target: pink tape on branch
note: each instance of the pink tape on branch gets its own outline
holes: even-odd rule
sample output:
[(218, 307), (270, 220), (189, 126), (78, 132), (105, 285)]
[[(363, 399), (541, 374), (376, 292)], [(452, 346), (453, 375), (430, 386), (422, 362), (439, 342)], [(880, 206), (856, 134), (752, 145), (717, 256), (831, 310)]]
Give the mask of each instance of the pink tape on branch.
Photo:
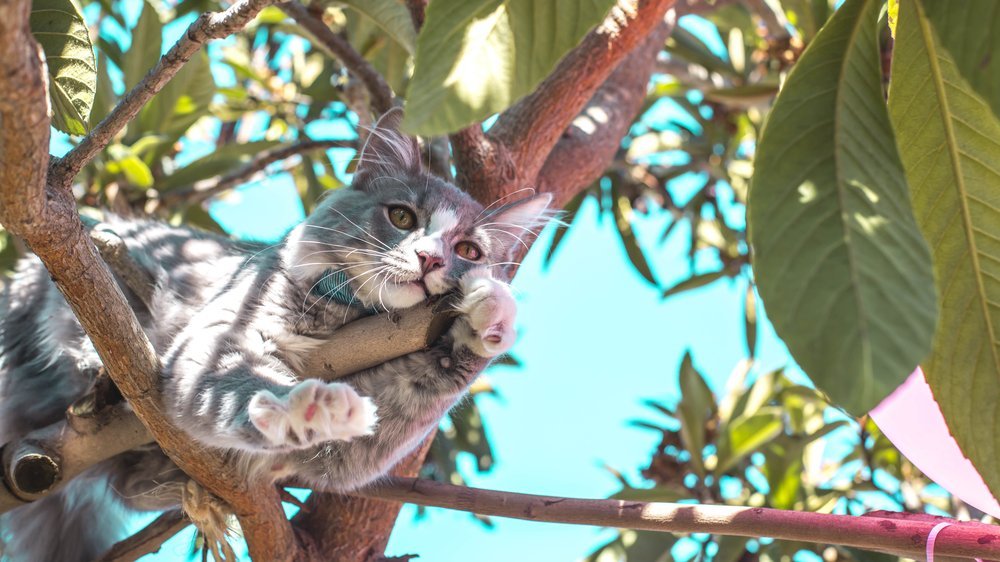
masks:
[[(927, 562), (934, 562), (934, 548), (937, 537), (940, 532), (952, 524), (948, 522), (940, 522), (932, 528), (927, 538), (926, 549), (926, 558)], [(982, 562), (981, 558), (974, 558), (975, 562)]]

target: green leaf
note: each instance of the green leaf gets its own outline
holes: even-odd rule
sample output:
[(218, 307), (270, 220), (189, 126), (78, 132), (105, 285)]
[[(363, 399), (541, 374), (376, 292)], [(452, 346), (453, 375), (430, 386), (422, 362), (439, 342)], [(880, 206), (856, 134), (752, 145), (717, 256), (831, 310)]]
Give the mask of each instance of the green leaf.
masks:
[(750, 416), (737, 418), (731, 423), (727, 425), (718, 442), (718, 464), (714, 472), (718, 474), (724, 474), (742, 460), (768, 443), (783, 432), (782, 409), (777, 407), (767, 407)]
[(162, 24), (158, 12), (150, 2), (145, 1), (141, 13), (135, 27), (131, 31), (131, 46), (122, 56), (122, 69), (126, 91), (131, 90), (149, 71), (160, 60), (162, 45)]
[(136, 156), (129, 156), (116, 162), (128, 181), (133, 185), (138, 187), (147, 188), (153, 186), (153, 175), (146, 163)]
[(719, 57), (700, 39), (694, 34), (680, 26), (676, 26), (667, 41), (665, 48), (667, 52), (690, 63), (698, 64), (708, 70), (733, 78), (740, 76), (728, 61)]
[(702, 376), (694, 367), (690, 353), (685, 353), (679, 372), (679, 381), (681, 393), (681, 399), (677, 407), (677, 414), (681, 423), (680, 435), (685, 447), (690, 454), (692, 467), (699, 476), (705, 477), (705, 470), (703, 460), (703, 450), (706, 443), (705, 428), (708, 421), (715, 417), (717, 408), (713, 394)]
[(932, 0), (921, 0), (921, 6), (927, 20), (935, 31), (938, 41), (936, 49), (940, 54), (948, 56), (957, 71), (980, 97), (990, 105), (995, 116), (1000, 116), (1000, 43), (997, 39), (996, 32), (1000, 23), (1000, 12), (993, 0), (965, 0), (957, 3)]
[(417, 40), (414, 74), (407, 93), (407, 111), (403, 127), (410, 132), (426, 136), (446, 134), (500, 112), (531, 91), (551, 72), (560, 58), (577, 45), (587, 32), (602, 20), (614, 2), (610, 0), (553, 0), (546, 2), (527, 0), (452, 0), (443, 2), (431, 2), (427, 8), (425, 22)]
[(748, 284), (744, 306), (744, 323), (746, 344), (750, 358), (756, 358), (757, 328), (757, 306), (756, 297), (753, 284)]
[(224, 146), (205, 156), (194, 161), (157, 182), (156, 188), (161, 191), (167, 191), (184, 186), (189, 186), (199, 181), (221, 175), (234, 170), (239, 166), (248, 162), (260, 152), (274, 148), (282, 144), (277, 141), (258, 141), (242, 144), (232, 144)]
[(802, 368), (838, 405), (855, 414), (865, 413), (901, 383), (928, 353), (935, 326), (936, 300), (929, 252), (908, 205), (908, 189), (883, 99), (877, 18), (881, 3), (875, 0), (847, 0), (818, 35), (793, 70), (770, 115), (759, 146), (749, 197), (749, 234), (754, 253), (753, 267), (760, 296), (777, 332)]
[(764, 83), (763, 83), (717, 89), (712, 89), (704, 91), (704, 95), (709, 100), (738, 107), (750, 107), (763, 105), (769, 103), (778, 90), (777, 85)]
[(371, 20), (386, 32), (411, 54), (416, 51), (417, 35), (409, 10), (401, 3), (396, 0), (337, 0), (337, 3), (346, 5), (362, 14)]
[(620, 240), (632, 265), (643, 278), (655, 287), (660, 286), (638, 241), (632, 226), (633, 212), (630, 199), (626, 195), (618, 193), (613, 184), (612, 197), (612, 211), (618, 231)]
[[(889, 105), (911, 188), (913, 205), (919, 225), (932, 244), (936, 277), (940, 291), (940, 322), (930, 356), (923, 362), (924, 373), (952, 434), (994, 494), (1000, 494), (1000, 445), (996, 440), (1000, 419), (992, 415), (1000, 398), (1000, 255), (1000, 123), (987, 103), (960, 74), (961, 66), (943, 46), (939, 32), (960, 33), (958, 28), (934, 26), (922, 1), (900, 0)], [(1000, 35), (990, 36), (992, 45), (1000, 44)]]
[(761, 469), (768, 481), (769, 491), (767, 495), (770, 506), (779, 509), (792, 509), (798, 499), (802, 486), (802, 477), (803, 463), (802, 456), (804, 445), (787, 436), (781, 436), (770, 443), (770, 449), (764, 454), (765, 462)]
[(97, 88), (96, 61), (88, 30), (80, 8), (74, 0), (33, 0), (30, 18), (30, 26), (32, 33), (44, 52), (49, 73), (49, 92), (53, 111), (52, 124), (57, 130), (74, 135), (83, 135), (87, 133), (89, 120)]
[(96, 92), (92, 110), (89, 117), (89, 125), (91, 128), (95, 126), (111, 111), (118, 101), (108, 71), (108, 57), (102, 54), (98, 59), (98, 70), (96, 76)]
[(745, 537), (722, 535), (716, 538), (718, 549), (716, 555), (712, 558), (712, 562), (737, 562), (742, 559), (745, 552), (748, 539)]
[(664, 291), (661, 297), (665, 298), (689, 290), (702, 287), (710, 284), (726, 276), (726, 271), (717, 271), (708, 273), (693, 275), (681, 281)]
[(145, 134), (153, 133), (178, 138), (197, 120), (208, 113), (208, 109), (216, 90), (214, 79), (210, 69), (207, 55), (199, 50), (142, 110), (138, 119), (138, 133)]

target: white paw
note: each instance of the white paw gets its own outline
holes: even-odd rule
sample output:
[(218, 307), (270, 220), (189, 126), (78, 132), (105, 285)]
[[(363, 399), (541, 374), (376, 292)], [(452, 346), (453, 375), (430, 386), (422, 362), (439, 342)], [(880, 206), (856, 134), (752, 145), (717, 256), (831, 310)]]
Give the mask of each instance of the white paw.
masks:
[(489, 276), (489, 272), (473, 271), (462, 278), (461, 287), (463, 298), (458, 307), (461, 317), (453, 329), (456, 344), (465, 346), (481, 357), (491, 358), (506, 352), (513, 345), (515, 337), (514, 325), (516, 314), (516, 302), (508, 285)]
[(279, 398), (269, 391), (258, 391), (251, 400), (248, 409), (250, 421), (273, 445), (295, 449), (308, 448), (323, 442), (334, 440), (348, 441), (355, 437), (372, 434), (377, 420), (375, 405), (371, 399), (359, 396), (349, 385), (338, 383), (327, 383), (314, 379), (308, 379), (297, 384), (285, 398)]

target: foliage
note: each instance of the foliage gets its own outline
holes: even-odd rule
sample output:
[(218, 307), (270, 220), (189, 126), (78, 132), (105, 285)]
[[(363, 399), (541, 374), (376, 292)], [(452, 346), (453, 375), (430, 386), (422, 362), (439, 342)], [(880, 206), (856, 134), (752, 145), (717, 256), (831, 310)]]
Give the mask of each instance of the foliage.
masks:
[(882, 91), (878, 39), (878, 1), (850, 1), (837, 11), (815, 38), (792, 71), (771, 112), (757, 152), (748, 217), (758, 287), (775, 328), (803, 369), (840, 405), (857, 416), (865, 413), (906, 379), (926, 353), (935, 327), (936, 302), (929, 251), (916, 225), (908, 200), (905, 174), (896, 149)]
[[(917, 221), (932, 246), (935, 276), (940, 293), (940, 320), (934, 344), (923, 366), (925, 375), (949, 425), (949, 429), (996, 496), (1000, 490), (1000, 452), (995, 441), (996, 421), (984, 421), (977, 413), (994, 407), (1000, 395), (995, 389), (1000, 370), (997, 332), (1000, 328), (1000, 220), (1000, 144), (1000, 122), (997, 115), (998, 94), (989, 54), (1000, 45), (995, 35), (970, 47), (966, 42), (982, 36), (982, 20), (967, 27), (956, 25), (955, 18), (974, 17), (995, 5), (972, 1), (957, 11), (939, 9), (934, 2), (906, 1), (900, 2), (894, 54), (889, 107), (908, 178)], [(973, 70), (974, 59), (986, 66)]]
[[(748, 383), (749, 362), (734, 370), (727, 392), (716, 399), (688, 355), (680, 366), (681, 397), (675, 406), (652, 401), (646, 403), (655, 414), (655, 421), (640, 420), (634, 424), (659, 434), (659, 443), (642, 475), (648, 486), (638, 486), (619, 475), (623, 489), (612, 497), (625, 500), (737, 505), (848, 514), (886, 508), (918, 513), (969, 515), (966, 507), (935, 487), (889, 443), (872, 421), (864, 417), (859, 423), (841, 414), (818, 390), (795, 381), (782, 371), (763, 373)], [(682, 537), (663, 533), (624, 531), (590, 555), (588, 562), (640, 562), (673, 560), (672, 551), (685, 559), (694, 554), (699, 559), (786, 561), (806, 550), (828, 560), (873, 560), (876, 555), (838, 546), (711, 535)]]
[[(692, 265), (690, 278), (662, 290), (669, 297), (731, 277), (744, 276), (757, 286), (776, 329), (800, 365), (837, 404), (858, 416), (874, 405), (921, 363), (953, 434), (995, 492), (1000, 491), (1000, 450), (993, 445), (997, 426), (979, 419), (998, 399), (997, 293), (998, 188), (1000, 177), (993, 163), (1000, 160), (996, 56), (1000, 40), (988, 31), (994, 23), (992, 4), (971, 2), (956, 10), (936, 2), (913, 0), (890, 3), (895, 45), (878, 1), (846, 3), (832, 22), (833, 2), (782, 0), (779, 13), (750, 12), (742, 2), (705, 13), (727, 48), (722, 53), (680, 25), (670, 37), (659, 77), (650, 92), (646, 115), (635, 123), (602, 183), (591, 187), (567, 209), (570, 220), (583, 197), (594, 197), (607, 215), (626, 204), (637, 211), (660, 207), (675, 216), (662, 237), (687, 236)], [(645, 258), (654, 249), (639, 247), (627, 228), (617, 229), (638, 274), (655, 284), (655, 275)], [(678, 105), (686, 118), (658, 124), (654, 117), (665, 102)], [(742, 225), (732, 219), (746, 203), (750, 177), (754, 186), (748, 216), (751, 244)], [(673, 187), (695, 175), (702, 188), (682, 201)], [(771, 115), (771, 104), (780, 83), (784, 87)], [(554, 238), (550, 259), (563, 238), (564, 230)], [(888, 91), (888, 123), (885, 117), (884, 91)]]

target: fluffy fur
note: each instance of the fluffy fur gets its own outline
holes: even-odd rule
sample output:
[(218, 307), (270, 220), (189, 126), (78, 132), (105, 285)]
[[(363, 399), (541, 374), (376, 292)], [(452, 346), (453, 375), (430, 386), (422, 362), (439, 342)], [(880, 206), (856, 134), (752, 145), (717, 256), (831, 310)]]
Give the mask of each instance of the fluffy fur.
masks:
[[(515, 308), (509, 288), (490, 273), (506, 263), (525, 232), (541, 224), (550, 198), (540, 195), (487, 211), (455, 187), (421, 171), (414, 141), (394, 131), (400, 115), (391, 112), (370, 135), (352, 186), (332, 193), (276, 247), (262, 247), (148, 221), (108, 219), (135, 259), (155, 276), (157, 287), (149, 311), (134, 298), (133, 304), (163, 362), (163, 406), (174, 422), (198, 442), (232, 456), (249, 478), (280, 479), (290, 475), (323, 490), (350, 490), (376, 479), (425, 437), (489, 361), (512, 345)], [(100, 361), (87, 338), (37, 259), (24, 260), (0, 298), (0, 444), (62, 419), (66, 407), (88, 387)], [(184, 475), (155, 448), (128, 452), (94, 467), (61, 491), (0, 517), (0, 534), (8, 560), (93, 560), (120, 536), (114, 515), (121, 507), (154, 510), (176, 505)], [(332, 383), (311, 379), (300, 370), (308, 353), (346, 323), (372, 310), (402, 309), (454, 289), (460, 290), (459, 317), (449, 333), (429, 348)], [(343, 271), (358, 305), (342, 305), (313, 290), (333, 271)], [(401, 207), (413, 220), (411, 228), (401, 228), (390, 215)], [(473, 243), (481, 256), (467, 250), (460, 256), (458, 243)]]

